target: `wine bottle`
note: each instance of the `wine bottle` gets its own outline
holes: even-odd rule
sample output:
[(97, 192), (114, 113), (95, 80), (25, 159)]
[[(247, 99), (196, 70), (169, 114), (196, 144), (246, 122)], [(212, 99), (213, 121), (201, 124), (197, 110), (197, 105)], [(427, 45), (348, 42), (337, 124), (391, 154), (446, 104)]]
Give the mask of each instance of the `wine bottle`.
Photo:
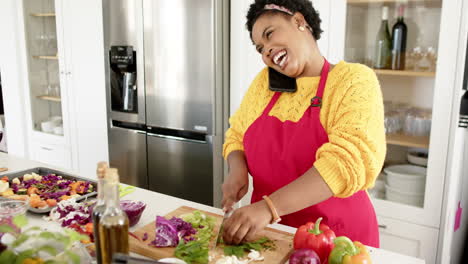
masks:
[(382, 20), (379, 31), (377, 35), (376, 44), (376, 52), (374, 64), (374, 68), (381, 69), (390, 69), (391, 65), (391, 39), (388, 26), (388, 7), (384, 6), (382, 10)]
[(100, 244), (99, 227), (101, 218), (105, 210), (105, 198), (104, 194), (105, 190), (104, 191), (105, 179), (105, 171), (108, 167), (107, 162), (99, 162), (97, 168), (97, 180), (98, 178), (97, 186), (98, 192), (97, 197), (97, 201), (93, 209), (92, 217), (93, 227), (93, 232), (94, 240), (96, 251), (96, 258), (98, 263), (102, 263), (102, 260)]
[(405, 68), (406, 51), (407, 37), (407, 26), (404, 21), (404, 5), (400, 5), (398, 8), (398, 16), (397, 21), (392, 30), (392, 70), (404, 70)]
[(129, 221), (127, 216), (124, 211), (120, 208), (119, 195), (119, 178), (117, 169), (111, 168), (106, 169), (105, 184), (104, 191), (105, 189), (105, 200), (106, 208), (100, 220), (99, 228), (99, 243), (100, 245), (102, 264), (111, 264), (113, 256), (116, 253), (129, 254), (129, 242), (128, 235)]

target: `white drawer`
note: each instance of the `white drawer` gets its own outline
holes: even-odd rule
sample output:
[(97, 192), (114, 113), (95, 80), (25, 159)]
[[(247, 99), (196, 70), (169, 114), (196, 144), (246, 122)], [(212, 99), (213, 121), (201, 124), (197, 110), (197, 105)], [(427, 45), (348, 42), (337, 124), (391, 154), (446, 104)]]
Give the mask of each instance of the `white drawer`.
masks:
[(71, 166), (72, 162), (71, 161), (71, 153), (69, 149), (61, 146), (39, 143), (37, 143), (32, 146), (32, 151), (33, 159), (37, 161), (57, 167), (65, 169), (72, 169)]
[(435, 264), (438, 242), (438, 236), (439, 230), (437, 229), (405, 222), (389, 218), (378, 216), (380, 239), (380, 247), (383, 249), (418, 258), (425, 259), (427, 264)]

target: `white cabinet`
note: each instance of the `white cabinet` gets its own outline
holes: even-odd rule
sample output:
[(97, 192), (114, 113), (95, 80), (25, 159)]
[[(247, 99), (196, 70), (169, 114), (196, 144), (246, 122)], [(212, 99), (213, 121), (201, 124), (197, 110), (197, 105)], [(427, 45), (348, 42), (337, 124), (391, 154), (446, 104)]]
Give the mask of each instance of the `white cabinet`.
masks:
[(438, 238), (438, 229), (423, 226), (383, 217), (378, 217), (380, 236), (380, 247), (383, 249), (423, 259), (425, 259), (427, 263), (435, 263), (436, 259)]
[(93, 177), (97, 161), (108, 160), (104, 58), (102, 6), (101, 1), (88, 0), (80, 1), (52, 0), (24, 0), (13, 3), (11, 12), (17, 12), (16, 29), (19, 33), (17, 58), (22, 58), (23, 70), (19, 76), (24, 79), (23, 84), (25, 107), (25, 125), (27, 143), (27, 151), (31, 158)]
[[(456, 87), (457, 68), (454, 62), (457, 58), (457, 49), (453, 47), (453, 43), (458, 43), (461, 12), (461, 1), (433, 0), (430, 4), (423, 1), (405, 1), (405, 21), (408, 27), (408, 36), (406, 54), (406, 67), (400, 70), (384, 69), (376, 69), (386, 104), (386, 120), (397, 120), (401, 126), (397, 128), (387, 126), (387, 137), (388, 149), (385, 167), (397, 164), (407, 163), (407, 153), (413, 148), (421, 148), (428, 153), (428, 164), (422, 193), (410, 193), (422, 196), (422, 203), (415, 205), (410, 205), (394, 199), (395, 195), (374, 199), (374, 204), (378, 215), (394, 218), (417, 224), (439, 228), (442, 210), (442, 202), (444, 195), (444, 181), (451, 175), (446, 174), (450, 135), (452, 116), (451, 108), (454, 103), (460, 103), (456, 95), (462, 87)], [(332, 37), (345, 40), (341, 42), (331, 42), (334, 50), (342, 50), (343, 55), (342, 59), (352, 62), (362, 63), (374, 68), (376, 57), (376, 40), (379, 29), (384, 5), (389, 8), (389, 26), (390, 32), (397, 19), (393, 16), (402, 1), (356, 0), (346, 0), (339, 3), (331, 12), (332, 27), (335, 32), (340, 32), (345, 35)], [(413, 110), (425, 113), (417, 116), (418, 121), (429, 121), (431, 125), (426, 135), (410, 135), (406, 127), (413, 124), (410, 116)], [(437, 51), (435, 60), (431, 63), (430, 47)], [(387, 192), (394, 191), (390, 186), (386, 186)], [(401, 108), (412, 108), (408, 111), (402, 111)], [(424, 52), (418, 53), (418, 48)]]
[(71, 156), (70, 149), (62, 145), (58, 145), (43, 143), (37, 143), (32, 145), (32, 159), (47, 164), (57, 167), (62, 168), (71, 168)]

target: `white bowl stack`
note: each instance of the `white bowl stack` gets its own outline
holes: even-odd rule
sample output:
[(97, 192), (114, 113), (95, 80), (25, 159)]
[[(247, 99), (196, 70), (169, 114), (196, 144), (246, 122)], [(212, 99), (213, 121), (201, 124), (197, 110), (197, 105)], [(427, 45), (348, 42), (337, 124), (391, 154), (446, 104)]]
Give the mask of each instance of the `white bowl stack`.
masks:
[(424, 202), (424, 195), (427, 169), (423, 167), (407, 164), (402, 165), (395, 165), (385, 168), (384, 171), (387, 175), (385, 189), (386, 187), (386, 196), (387, 200), (406, 204), (415, 206), (422, 207)]

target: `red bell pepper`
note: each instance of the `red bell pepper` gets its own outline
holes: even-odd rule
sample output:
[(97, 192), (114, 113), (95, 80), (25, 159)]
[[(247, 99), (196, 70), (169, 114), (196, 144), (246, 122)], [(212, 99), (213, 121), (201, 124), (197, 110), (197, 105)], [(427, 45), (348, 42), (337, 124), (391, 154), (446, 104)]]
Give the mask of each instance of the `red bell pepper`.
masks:
[(335, 247), (331, 252), (327, 262), (330, 264), (372, 264), (372, 262), (367, 249), (363, 244), (357, 241), (352, 242), (350, 239), (344, 236), (340, 236), (334, 240)]
[(321, 224), (322, 218), (319, 218), (315, 223), (309, 222), (306, 224), (299, 227), (296, 232), (294, 238), (294, 249), (301, 249), (305, 248), (314, 250), (319, 256), (323, 263), (325, 263), (330, 253), (334, 246), (333, 240), (334, 240), (336, 236), (333, 230), (331, 230), (326, 224)]

